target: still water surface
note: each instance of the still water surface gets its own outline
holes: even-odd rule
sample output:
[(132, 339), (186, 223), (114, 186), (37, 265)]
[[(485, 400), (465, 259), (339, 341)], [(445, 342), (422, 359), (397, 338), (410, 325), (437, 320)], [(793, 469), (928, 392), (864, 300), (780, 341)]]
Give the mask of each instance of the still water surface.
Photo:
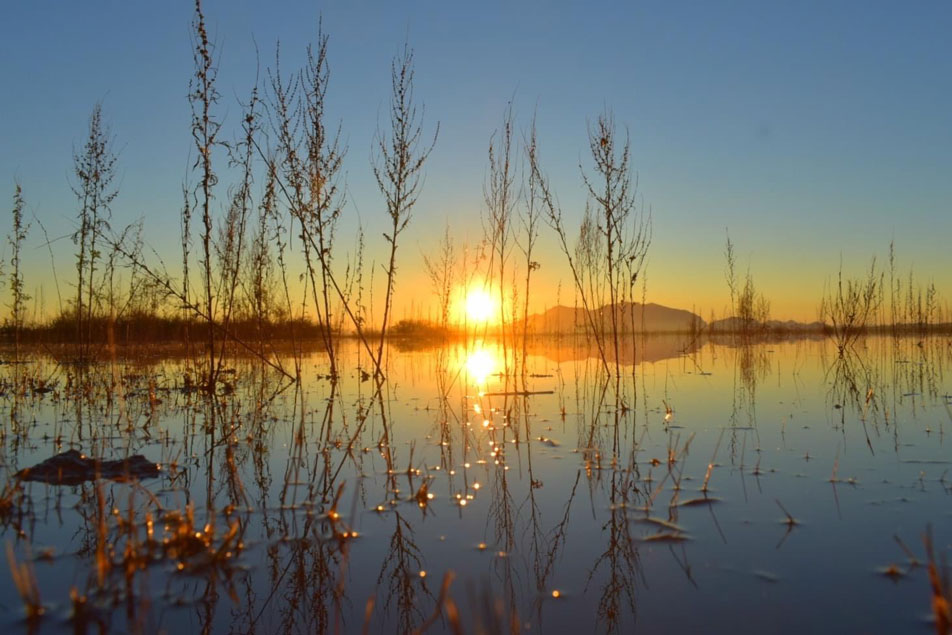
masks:
[[(525, 374), (505, 375), (501, 344), (477, 341), (426, 350), (391, 350), (387, 382), (375, 382), (356, 343), (343, 343), (340, 381), (330, 382), (324, 353), (305, 356), (300, 387), (249, 360), (236, 359), (216, 400), (188, 389), (187, 366), (180, 358), (158, 354), (115, 359), (85, 370), (39, 354), (24, 364), (4, 366), (2, 462), (6, 489), (0, 529), (17, 562), (31, 562), (44, 616), (30, 622), (7, 567), (0, 576), (3, 631), (56, 632), (81, 628), (153, 632), (404, 632), (425, 626), (431, 631), (493, 632), (931, 632), (930, 592), (922, 539), (930, 525), (939, 554), (952, 550), (952, 458), (946, 436), (952, 429), (951, 347), (947, 340), (871, 338), (844, 358), (825, 340), (691, 344), (676, 337), (639, 342), (638, 357), (605, 367), (578, 342), (547, 340), (531, 344)], [(160, 476), (130, 483), (101, 480), (69, 485), (17, 480), (15, 473), (71, 448), (107, 460), (140, 454), (161, 466)], [(85, 604), (70, 601), (72, 587)]]

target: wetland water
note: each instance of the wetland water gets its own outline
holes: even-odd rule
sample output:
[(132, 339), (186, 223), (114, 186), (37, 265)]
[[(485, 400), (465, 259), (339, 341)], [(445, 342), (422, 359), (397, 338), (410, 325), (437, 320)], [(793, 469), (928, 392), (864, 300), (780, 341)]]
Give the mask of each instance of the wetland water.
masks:
[[(387, 382), (376, 383), (356, 342), (342, 343), (339, 382), (331, 383), (324, 353), (305, 355), (300, 386), (245, 358), (232, 361), (215, 399), (191, 389), (183, 360), (159, 354), (122, 357), (81, 369), (39, 354), (3, 367), (3, 504), (0, 512), (3, 540), (26, 579), (23, 592), (43, 606), (43, 616), (30, 620), (10, 566), (0, 576), (3, 632), (112, 631), (235, 632), (404, 632), (426, 626), (429, 632), (671, 632), (932, 632), (930, 594), (923, 535), (931, 524), (937, 554), (949, 556), (952, 539), (952, 454), (947, 436), (952, 430), (951, 348), (947, 339), (868, 338), (842, 359), (828, 341), (807, 339), (742, 345), (728, 340), (691, 346), (676, 338), (652, 338), (641, 344), (639, 360), (623, 360), (621, 380), (607, 379), (601, 362), (570, 340), (539, 340), (530, 347), (525, 379), (504, 376), (500, 344), (475, 342), (425, 350), (391, 350)], [(139, 480), (84, 480), (60, 484), (16, 478), (17, 472), (71, 449), (106, 462), (141, 455), (162, 469)]]

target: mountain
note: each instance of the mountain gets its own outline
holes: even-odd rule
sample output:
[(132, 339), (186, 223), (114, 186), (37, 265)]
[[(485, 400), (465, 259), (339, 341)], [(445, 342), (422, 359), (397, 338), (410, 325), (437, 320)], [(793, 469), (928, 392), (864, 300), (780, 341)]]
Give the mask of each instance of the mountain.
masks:
[[(704, 328), (706, 323), (697, 315), (689, 311), (667, 307), (653, 303), (621, 303), (616, 306), (615, 317), (619, 332), (688, 332)], [(528, 317), (528, 329), (534, 333), (570, 333), (574, 331), (585, 331), (588, 323), (584, 309), (559, 305), (539, 314), (534, 314)], [(592, 311), (592, 321), (607, 332), (612, 331), (612, 309), (609, 304)]]

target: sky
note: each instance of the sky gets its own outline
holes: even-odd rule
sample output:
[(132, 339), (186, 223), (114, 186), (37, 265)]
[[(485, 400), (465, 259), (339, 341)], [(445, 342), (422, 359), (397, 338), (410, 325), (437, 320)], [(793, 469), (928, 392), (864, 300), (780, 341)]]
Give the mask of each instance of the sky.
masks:
[[(952, 151), (952, 4), (945, 2), (454, 2), (253, 2), (249, 0), (207, 0), (202, 4), (219, 61), (219, 116), (231, 136), (256, 75), (265, 78), (279, 39), (284, 72), (300, 67), (321, 17), (330, 41), (329, 119), (339, 121), (348, 152), (345, 163), (348, 203), (340, 229), (341, 243), (349, 247), (359, 220), (367, 231), (369, 257), (380, 262), (385, 245), (377, 230), (386, 212), (369, 167), (374, 130), (387, 119), (390, 61), (407, 41), (416, 53), (416, 99), (425, 106), (424, 131), (440, 133), (427, 165), (423, 190), (398, 255), (398, 316), (432, 302), (420, 267), (447, 223), (459, 242), (474, 245), (480, 235), (488, 143), (511, 100), (520, 130), (536, 117), (541, 157), (571, 228), (577, 226), (586, 202), (578, 165), (588, 166), (586, 127), (608, 108), (630, 139), (640, 197), (654, 219), (646, 286), (648, 301), (722, 315), (730, 302), (724, 275), (724, 239), (729, 230), (742, 274), (748, 270), (780, 319), (815, 320), (822, 291), (839, 269), (858, 275), (894, 241), (900, 268), (936, 285), (945, 300), (952, 291)], [(51, 240), (61, 294), (68, 295), (77, 204), (70, 187), (73, 151), (81, 146), (93, 105), (100, 101), (118, 148), (121, 191), (113, 206), (114, 227), (143, 218), (148, 245), (169, 262), (178, 262), (180, 189), (194, 157), (187, 92), (192, 70), (190, 27), (195, 5), (186, 1), (61, 2), (9, 0), (0, 11), (0, 198), (11, 208), (15, 180), (22, 185), (29, 211), (43, 223)], [(570, 279), (551, 230), (543, 227), (535, 308), (555, 304), (559, 279), (568, 303)], [(26, 286), (53, 303), (51, 256), (41, 232), (34, 230), (26, 243)], [(9, 232), (9, 214), (0, 214), (0, 233)]]

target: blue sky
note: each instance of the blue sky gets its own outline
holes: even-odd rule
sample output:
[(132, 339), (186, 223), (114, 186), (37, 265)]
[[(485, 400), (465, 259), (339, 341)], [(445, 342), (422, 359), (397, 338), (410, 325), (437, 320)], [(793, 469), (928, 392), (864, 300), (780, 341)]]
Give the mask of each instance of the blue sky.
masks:
[[(649, 272), (648, 299), (679, 306), (721, 311), (727, 303), (722, 254), (725, 228), (729, 228), (741, 261), (772, 300), (775, 316), (813, 319), (823, 285), (843, 260), (848, 271), (860, 271), (895, 238), (901, 265), (925, 281), (934, 280), (946, 299), (952, 287), (948, 240), (952, 232), (952, 4), (945, 2), (681, 2), (580, 3), (538, 2), (256, 2), (206, 1), (203, 6), (220, 58), (220, 113), (228, 132), (238, 120), (238, 104), (254, 82), (256, 42), (263, 74), (273, 64), (275, 43), (280, 37), (285, 71), (299, 67), (321, 14), (330, 39), (331, 119), (340, 119), (349, 151), (345, 165), (350, 202), (342, 236), (352, 235), (357, 214), (370, 227), (384, 212), (369, 169), (370, 144), (378, 120), (386, 117), (390, 60), (407, 39), (416, 52), (417, 96), (426, 105), (425, 128), (441, 125), (419, 206), (401, 255), (402, 274), (410, 285), (426, 250), (447, 219), (460, 238), (478, 235), (488, 140), (511, 98), (521, 126), (536, 112), (542, 156), (567, 215), (578, 219), (584, 204), (577, 166), (584, 158), (586, 124), (607, 106), (629, 130), (641, 194), (653, 211), (654, 233)], [(21, 182), (29, 205), (54, 237), (70, 233), (76, 206), (69, 185), (73, 147), (81, 144), (90, 110), (100, 99), (120, 150), (122, 189), (113, 210), (118, 225), (144, 216), (149, 242), (175, 262), (181, 185), (190, 161), (188, 83), (191, 73), (191, 2), (47, 2), (12, 0), (4, 5), (0, 22), (0, 197), (11, 202), (14, 178)], [(49, 258), (36, 233), (31, 242), (27, 285), (49, 284)], [(545, 237), (540, 280), (549, 291), (565, 270), (551, 237)], [(60, 278), (67, 277), (71, 244), (58, 242)], [(372, 255), (383, 243), (368, 231)], [(10, 220), (3, 214), (0, 230), (6, 233)]]

